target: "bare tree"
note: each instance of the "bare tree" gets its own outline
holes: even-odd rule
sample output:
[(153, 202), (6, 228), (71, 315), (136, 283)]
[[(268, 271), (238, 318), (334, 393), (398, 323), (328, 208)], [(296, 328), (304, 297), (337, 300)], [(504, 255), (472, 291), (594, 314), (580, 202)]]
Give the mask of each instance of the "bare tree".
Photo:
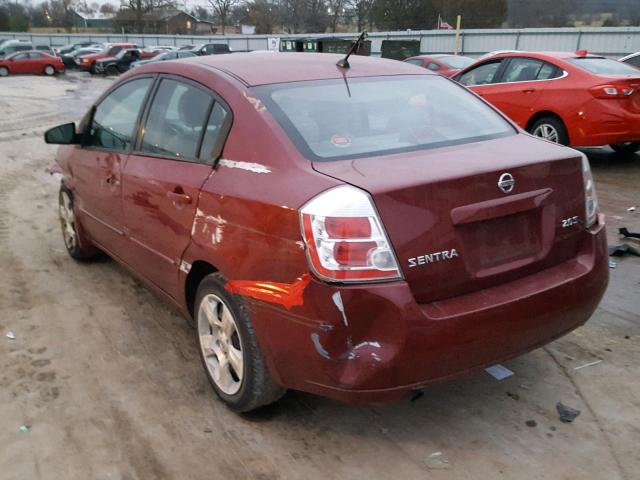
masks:
[(337, 28), (338, 23), (342, 14), (347, 0), (327, 0), (328, 11), (329, 17), (329, 27), (331, 31), (335, 33)]
[(225, 34), (225, 29), (227, 22), (227, 20), (233, 8), (238, 2), (240, 0), (208, 0), (213, 10), (215, 15), (219, 17), (221, 26), (221, 30), (223, 35)]
[(357, 31), (360, 32), (366, 29), (366, 26), (369, 20), (371, 11), (375, 0), (351, 0), (351, 4), (355, 14)]

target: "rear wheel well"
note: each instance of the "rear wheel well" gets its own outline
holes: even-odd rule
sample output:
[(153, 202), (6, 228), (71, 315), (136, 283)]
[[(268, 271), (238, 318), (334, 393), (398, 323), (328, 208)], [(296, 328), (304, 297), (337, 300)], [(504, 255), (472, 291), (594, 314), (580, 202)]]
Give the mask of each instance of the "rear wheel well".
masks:
[(549, 111), (539, 111), (532, 116), (528, 121), (526, 125), (525, 130), (529, 131), (535, 122), (542, 118), (547, 117), (551, 117), (555, 118), (561, 122), (562, 122), (566, 129), (566, 125), (562, 118), (557, 114), (553, 112)]
[(205, 261), (198, 260), (192, 264), (186, 279), (185, 286), (185, 299), (188, 310), (192, 318), (194, 317), (194, 306), (198, 287), (203, 279), (209, 274), (217, 272), (219, 270), (209, 263)]

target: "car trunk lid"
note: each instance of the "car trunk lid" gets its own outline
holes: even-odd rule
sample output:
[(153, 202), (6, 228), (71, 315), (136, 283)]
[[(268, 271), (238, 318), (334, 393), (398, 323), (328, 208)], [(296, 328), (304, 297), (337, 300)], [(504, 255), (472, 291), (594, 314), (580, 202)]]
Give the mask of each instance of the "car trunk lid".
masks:
[[(580, 153), (522, 134), (470, 144), (393, 155), (341, 161), (315, 162), (313, 167), (320, 172), (368, 191), (372, 197), (397, 256), (403, 274), (418, 302), (427, 303), (478, 290), (525, 276), (571, 258), (577, 250), (584, 219), (584, 194)], [(507, 186), (511, 177), (515, 182), (511, 191)], [(497, 185), (503, 179), (503, 189)]]

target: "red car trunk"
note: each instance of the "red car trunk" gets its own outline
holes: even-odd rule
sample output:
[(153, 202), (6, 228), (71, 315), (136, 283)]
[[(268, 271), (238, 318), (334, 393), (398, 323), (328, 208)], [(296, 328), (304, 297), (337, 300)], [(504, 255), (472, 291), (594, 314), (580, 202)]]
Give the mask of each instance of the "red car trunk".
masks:
[[(574, 255), (584, 230), (575, 220), (563, 226), (563, 220), (578, 217), (578, 223), (583, 223), (585, 208), (580, 155), (548, 143), (521, 135), (466, 145), (389, 156), (380, 156), (351, 161), (317, 162), (313, 165), (316, 170), (366, 190), (371, 194), (393, 245), (401, 268), (417, 302), (424, 303), (444, 299), (520, 278), (566, 260)], [(513, 190), (505, 194), (498, 186), (499, 179), (506, 172), (516, 180)], [(529, 148), (521, 148), (529, 141)]]

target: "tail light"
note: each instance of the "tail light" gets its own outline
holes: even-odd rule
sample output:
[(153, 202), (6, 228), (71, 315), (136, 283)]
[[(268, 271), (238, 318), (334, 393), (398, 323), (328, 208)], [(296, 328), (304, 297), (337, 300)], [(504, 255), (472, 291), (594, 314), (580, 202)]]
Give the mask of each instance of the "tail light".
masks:
[(321, 193), (301, 208), (300, 219), (302, 232), (310, 265), (315, 274), (324, 280), (343, 282), (359, 282), (389, 280), (395, 280), (401, 278), (396, 257), (368, 193), (349, 185), (343, 185)]
[(599, 85), (591, 88), (590, 91), (594, 97), (601, 99), (622, 99), (630, 97), (634, 93), (635, 89), (627, 85), (618, 85), (611, 84), (607, 85)]
[(584, 154), (582, 157), (582, 169), (584, 185), (585, 199), (585, 228), (589, 228), (594, 225), (597, 219), (598, 209), (598, 201), (595, 189), (593, 178), (588, 159)]

